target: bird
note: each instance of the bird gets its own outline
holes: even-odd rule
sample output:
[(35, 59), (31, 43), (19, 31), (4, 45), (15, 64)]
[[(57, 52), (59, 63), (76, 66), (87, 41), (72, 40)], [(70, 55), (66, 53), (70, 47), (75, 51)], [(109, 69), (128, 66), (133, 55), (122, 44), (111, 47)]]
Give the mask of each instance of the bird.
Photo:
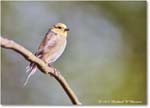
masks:
[[(67, 44), (67, 36), (69, 29), (64, 23), (58, 23), (54, 25), (53, 25), (49, 28), (47, 33), (46, 33), (44, 38), (40, 44), (37, 51), (36, 50), (35, 56), (42, 60), (49, 66), (50, 66), (61, 56), (65, 49)], [(24, 83), (24, 86), (26, 86), (28, 82), (30, 77), (35, 74), (37, 69), (37, 65), (35, 63), (31, 62), (26, 68), (26, 73), (27, 71), (28, 75)]]

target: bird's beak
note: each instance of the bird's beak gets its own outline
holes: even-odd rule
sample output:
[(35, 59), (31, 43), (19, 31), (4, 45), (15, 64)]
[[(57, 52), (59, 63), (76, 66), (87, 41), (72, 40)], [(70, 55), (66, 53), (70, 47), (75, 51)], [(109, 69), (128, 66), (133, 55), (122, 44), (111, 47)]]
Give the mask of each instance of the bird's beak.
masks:
[(66, 28), (65, 31), (69, 31), (69, 28)]

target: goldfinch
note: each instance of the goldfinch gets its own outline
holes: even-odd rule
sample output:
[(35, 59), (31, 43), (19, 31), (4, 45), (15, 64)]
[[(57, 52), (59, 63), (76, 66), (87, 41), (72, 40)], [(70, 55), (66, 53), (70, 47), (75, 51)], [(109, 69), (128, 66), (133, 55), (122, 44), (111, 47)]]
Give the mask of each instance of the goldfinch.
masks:
[[(35, 56), (36, 56), (42, 60), (48, 65), (51, 66), (52, 62), (53, 63), (61, 56), (65, 49), (67, 42), (67, 34), (69, 30), (65, 24), (62, 23), (58, 23), (50, 27), (39, 47), (36, 53), (35, 52)], [(24, 86), (27, 85), (29, 79), (34, 73), (35, 75), (35, 73), (37, 69), (37, 67), (35, 63), (30, 63), (26, 68), (26, 72), (29, 73), (25, 81)]]

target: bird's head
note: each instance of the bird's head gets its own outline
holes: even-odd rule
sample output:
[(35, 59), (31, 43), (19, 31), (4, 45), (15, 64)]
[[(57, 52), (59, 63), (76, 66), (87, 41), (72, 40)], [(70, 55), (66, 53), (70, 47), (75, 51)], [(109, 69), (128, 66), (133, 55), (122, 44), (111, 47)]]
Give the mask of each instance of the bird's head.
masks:
[(52, 26), (51, 26), (50, 30), (51, 28), (51, 32), (52, 31), (63, 36), (67, 37), (67, 33), (69, 30), (65, 24), (61, 23), (58, 23), (56, 24)]

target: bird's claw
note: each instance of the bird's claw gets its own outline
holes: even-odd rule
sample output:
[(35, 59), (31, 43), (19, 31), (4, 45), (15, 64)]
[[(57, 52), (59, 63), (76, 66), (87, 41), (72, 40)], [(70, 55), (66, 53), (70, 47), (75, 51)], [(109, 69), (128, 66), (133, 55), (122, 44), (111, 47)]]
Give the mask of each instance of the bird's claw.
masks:
[(59, 77), (60, 76), (60, 72), (55, 69), (57, 68), (52, 68), (55, 70), (53, 71), (56, 76)]
[(52, 68), (53, 68), (53, 72), (55, 76), (59, 77), (60, 76), (60, 72), (55, 69), (57, 68), (55, 68), (50, 64), (47, 65)]

